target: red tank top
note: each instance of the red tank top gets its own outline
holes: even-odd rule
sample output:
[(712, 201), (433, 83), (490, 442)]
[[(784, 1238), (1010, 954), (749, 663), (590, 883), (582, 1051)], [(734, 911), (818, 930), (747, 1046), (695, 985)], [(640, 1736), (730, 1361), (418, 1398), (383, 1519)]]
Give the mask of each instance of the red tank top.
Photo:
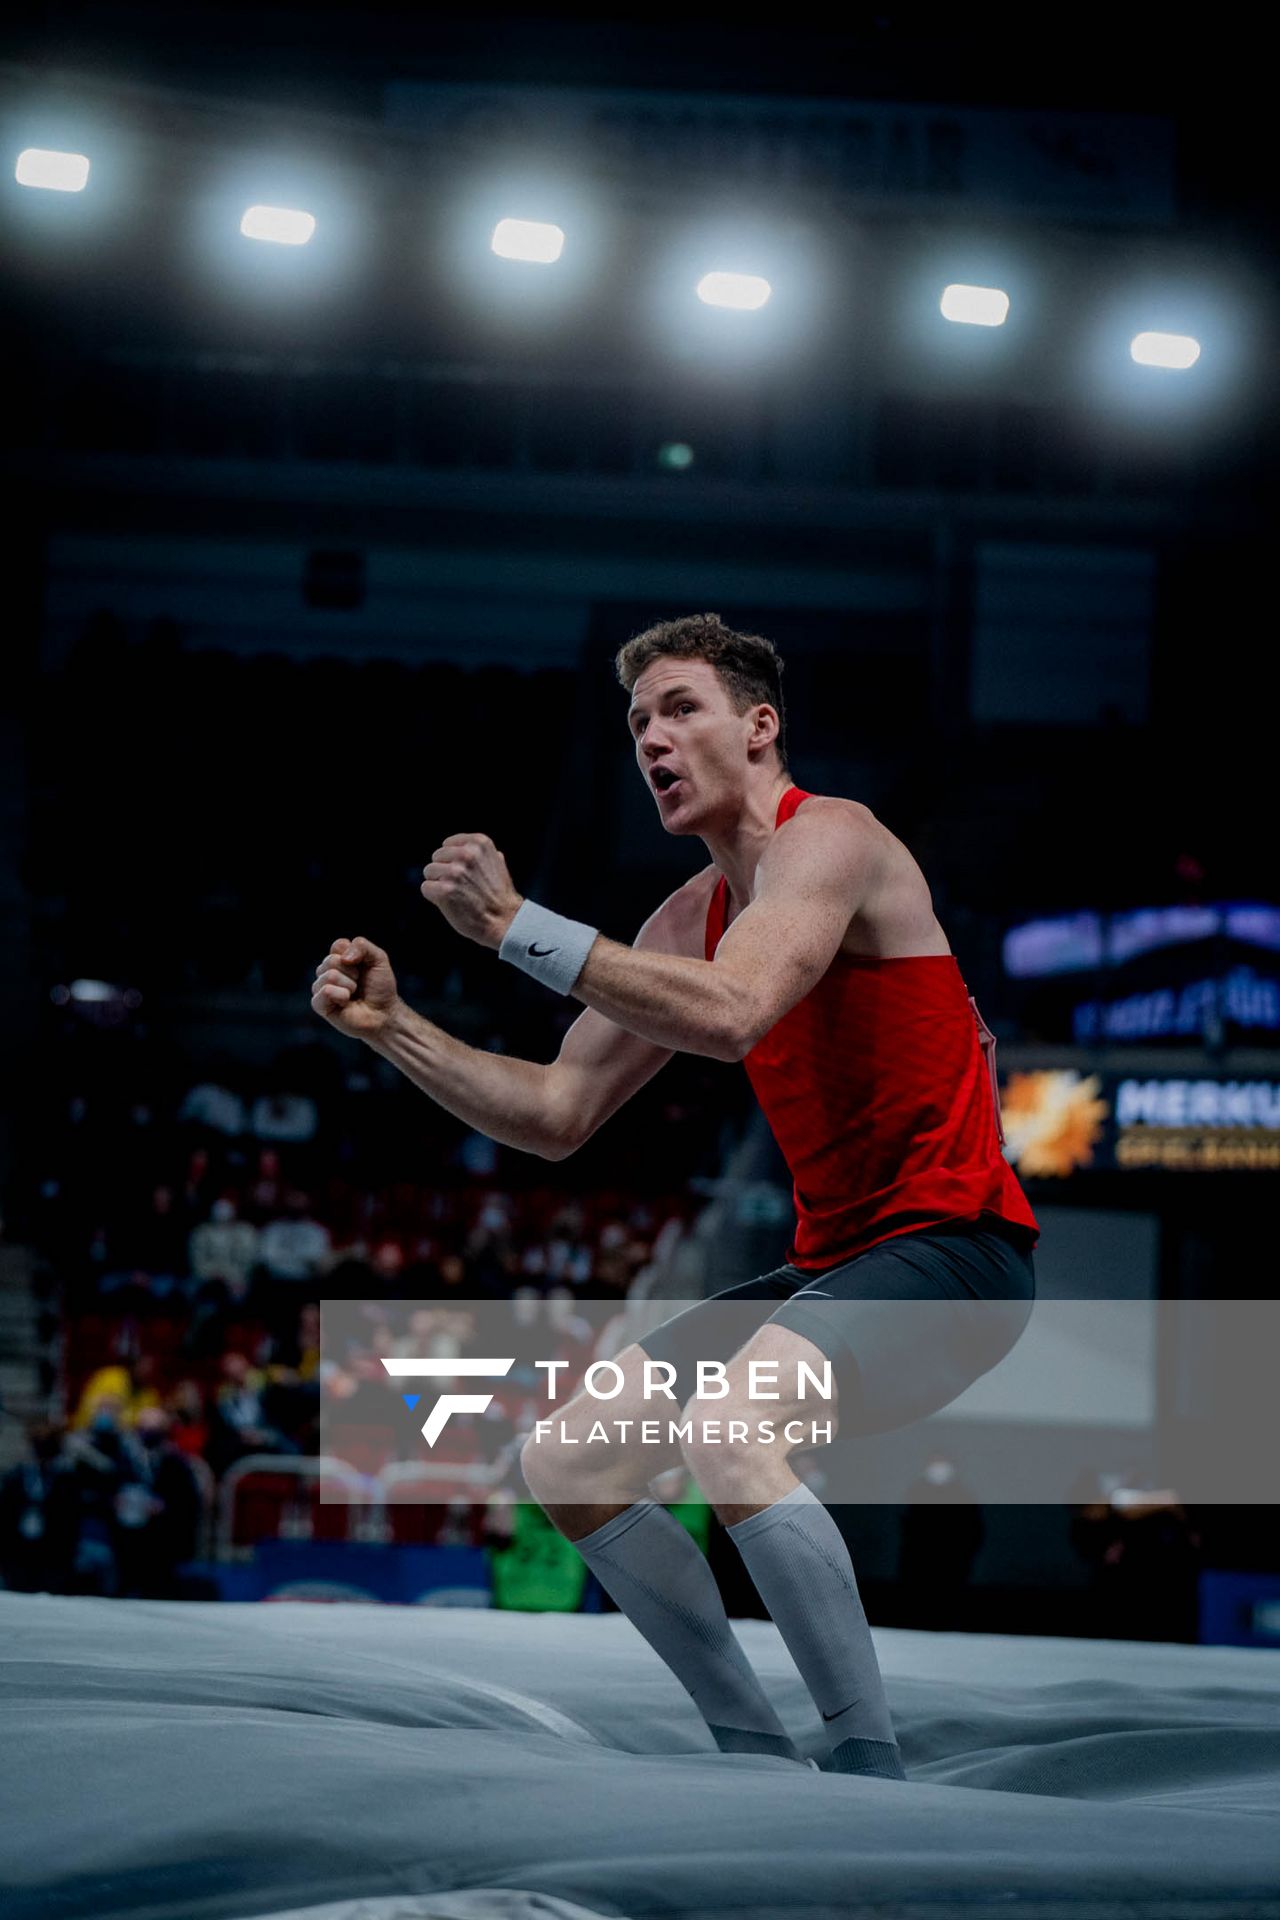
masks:
[[(953, 954), (897, 958), (851, 957), (838, 953), (822, 978), (744, 1057), (750, 1082), (793, 1178), (797, 1226), (786, 1260), (803, 1271), (823, 1271), (892, 1236), (955, 1221), (981, 1222), (986, 1215), (1017, 1225), (1038, 1238), (1038, 1225), (1012, 1168), (1003, 1157), (992, 1039), (980, 1018)], [(710, 961), (726, 928), (727, 882), (721, 875), (709, 904), (704, 952)], [(793, 786), (781, 797), (775, 830), (811, 795)]]

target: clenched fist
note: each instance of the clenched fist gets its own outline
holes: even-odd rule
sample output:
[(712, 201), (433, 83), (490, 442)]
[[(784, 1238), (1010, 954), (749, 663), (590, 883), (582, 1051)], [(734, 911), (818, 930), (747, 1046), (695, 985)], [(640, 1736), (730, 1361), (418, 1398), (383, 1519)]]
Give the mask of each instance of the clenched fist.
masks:
[(318, 965), (311, 1003), (312, 1009), (344, 1033), (367, 1040), (382, 1031), (399, 1001), (396, 982), (386, 953), (365, 938), (335, 940), (327, 957)]
[(425, 867), (421, 893), (440, 910), (453, 929), (482, 945), (497, 949), (523, 900), (514, 888), (503, 856), (486, 834), (456, 834), (448, 836)]

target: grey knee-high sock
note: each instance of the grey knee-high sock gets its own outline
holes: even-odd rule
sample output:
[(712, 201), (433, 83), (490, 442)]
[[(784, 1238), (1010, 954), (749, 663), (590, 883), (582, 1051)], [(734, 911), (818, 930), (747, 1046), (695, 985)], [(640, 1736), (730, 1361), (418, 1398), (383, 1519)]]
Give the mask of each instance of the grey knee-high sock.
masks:
[(807, 1486), (799, 1485), (782, 1499), (727, 1529), (741, 1553), (759, 1593), (792, 1656), (835, 1743), (829, 1770), (905, 1779), (872, 1640), (847, 1547), (832, 1516)]
[(803, 1759), (787, 1735), (731, 1628), (712, 1571), (689, 1532), (662, 1506), (647, 1499), (629, 1507), (574, 1544), (600, 1582), (689, 1693), (723, 1752), (776, 1754), (799, 1762)]

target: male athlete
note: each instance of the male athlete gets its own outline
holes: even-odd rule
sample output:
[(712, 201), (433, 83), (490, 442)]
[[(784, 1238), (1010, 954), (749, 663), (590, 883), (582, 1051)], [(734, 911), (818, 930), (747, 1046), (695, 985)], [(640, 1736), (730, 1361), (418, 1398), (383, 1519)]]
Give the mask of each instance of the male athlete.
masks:
[[(337, 940), (317, 969), (312, 1008), (390, 1060), (437, 1102), (487, 1136), (553, 1160), (568, 1156), (679, 1050), (743, 1063), (792, 1174), (797, 1223), (786, 1266), (684, 1311), (617, 1357), (626, 1385), (609, 1418), (651, 1418), (643, 1362), (668, 1361), (686, 1399), (694, 1359), (725, 1361), (729, 1392), (714, 1403), (722, 1425), (761, 1414), (751, 1378), (777, 1381), (767, 1409), (777, 1428), (815, 1413), (797, 1362), (834, 1377), (835, 1397), (820, 1406), (845, 1435), (887, 1430), (945, 1406), (1014, 1344), (1032, 1310), (1037, 1223), (1003, 1154), (986, 1036), (912, 855), (862, 804), (797, 788), (787, 772), (780, 660), (769, 640), (734, 632), (710, 614), (666, 622), (632, 638), (616, 657), (638, 763), (666, 833), (701, 837), (712, 861), (657, 908), (628, 948), (517, 894), (500, 851), (483, 833), (450, 834), (433, 853), (420, 890), (455, 930), (586, 1005), (550, 1065), (476, 1051), (446, 1034), (401, 1002), (386, 954), (366, 939)], [(649, 1480), (682, 1457), (729, 1531), (828, 1728), (833, 1771), (906, 1779), (849, 1553), (833, 1517), (789, 1466), (790, 1446), (707, 1444), (700, 1420), (671, 1449), (581, 1445), (601, 1408), (582, 1394), (562, 1408), (558, 1438), (527, 1442), (522, 1461), (529, 1488), (695, 1701), (721, 1750), (800, 1758), (733, 1635), (709, 1567), (689, 1534), (648, 1492)], [(721, 1302), (754, 1303), (756, 1332), (725, 1351)], [(979, 1338), (953, 1317), (989, 1313)], [(751, 1362), (780, 1363), (752, 1377)]]

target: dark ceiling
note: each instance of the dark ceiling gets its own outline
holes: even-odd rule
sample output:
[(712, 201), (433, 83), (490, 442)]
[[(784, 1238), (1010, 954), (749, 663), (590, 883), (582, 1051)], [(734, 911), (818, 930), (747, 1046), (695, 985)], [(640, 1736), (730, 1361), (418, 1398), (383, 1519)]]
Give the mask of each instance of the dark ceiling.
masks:
[(8, 11), (0, 27), (0, 61), (61, 73), (213, 93), (300, 110), (376, 115), (384, 82), (394, 78), (648, 88), (1160, 114), (1177, 122), (1183, 211), (1190, 223), (1262, 239), (1273, 227), (1271, 63), (1264, 53), (1263, 10), (1234, 6), (1184, 14), (1154, 5), (1080, 5), (1058, 8), (852, 5), (765, 10), (719, 5), (563, 7), (445, 7), (380, 0), (290, 0), (270, 6), (197, 0), (113, 4), (110, 0), (48, 0)]
[(941, 6), (790, 7), (773, 22), (727, 6), (456, 7), (322, 0), (260, 6), (193, 0), (182, 6), (90, 0), (48, 0), (9, 13), (0, 30), (2, 58), (175, 86), (227, 86), (305, 106), (349, 110), (375, 107), (379, 88), (389, 78), (483, 79), (532, 84), (588, 84), (1149, 112), (1170, 115), (1236, 153), (1252, 146), (1261, 157), (1264, 127), (1248, 125), (1252, 104), (1262, 121), (1269, 82), (1259, 13), (1223, 6), (1185, 26), (1163, 7), (1078, 5), (1054, 10)]

